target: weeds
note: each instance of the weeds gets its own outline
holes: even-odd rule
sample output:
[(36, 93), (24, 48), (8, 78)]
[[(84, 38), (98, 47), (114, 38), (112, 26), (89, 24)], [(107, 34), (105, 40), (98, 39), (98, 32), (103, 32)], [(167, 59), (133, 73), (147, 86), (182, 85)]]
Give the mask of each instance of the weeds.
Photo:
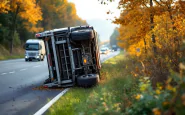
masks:
[(14, 52), (11, 56), (8, 50), (4, 47), (0, 45), (0, 50), (1, 48), (0, 53), (0, 60), (14, 59), (20, 58), (24, 58), (24, 51), (25, 53), (24, 49), (20, 48), (14, 48), (13, 51)]
[(175, 72), (169, 69), (169, 76), (164, 83), (156, 83), (155, 87), (153, 87), (152, 80), (147, 72), (147, 69), (134, 57), (130, 57), (126, 58), (122, 53), (117, 56), (113, 58), (108, 60), (103, 64), (101, 72), (101, 82), (95, 87), (86, 89), (77, 87), (73, 88), (65, 95), (55, 104), (50, 108), (48, 114), (56, 115), (61, 114), (61, 115), (65, 114), (72, 115), (97, 115), (101, 114), (106, 115), (146, 115), (150, 114), (159, 115), (175, 115), (173, 114), (181, 115), (185, 114), (185, 109), (184, 111), (185, 103), (185, 78), (184, 74), (185, 69), (185, 65), (181, 63), (180, 66), (180, 73)]
[(66, 114), (71, 115), (75, 114), (80, 115), (103, 114), (119, 114), (126, 110), (124, 109), (128, 107), (132, 104), (133, 97), (132, 99), (132, 97), (136, 92), (138, 88), (136, 87), (136, 83), (134, 79), (131, 75), (129, 75), (125, 65), (127, 63), (127, 59), (125, 59), (123, 53), (122, 53), (117, 56), (113, 58), (108, 60), (104, 63), (103, 62), (101, 73), (101, 82), (96, 86), (92, 88), (87, 89), (81, 88), (76, 87), (69, 90), (69, 92), (65, 95), (55, 104), (49, 110), (48, 114), (56, 115), (61, 114)]

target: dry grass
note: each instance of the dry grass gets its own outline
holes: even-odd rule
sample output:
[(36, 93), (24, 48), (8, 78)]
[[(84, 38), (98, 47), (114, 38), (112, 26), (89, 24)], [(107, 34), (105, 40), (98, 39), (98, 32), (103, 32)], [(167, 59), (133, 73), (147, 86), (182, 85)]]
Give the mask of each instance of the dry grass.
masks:
[(10, 55), (9, 50), (8, 50), (4, 47), (1, 45), (0, 46), (0, 60), (14, 59), (19, 58), (23, 58), (24, 56), (24, 54), (25, 50), (23, 48), (19, 47), (13, 49), (13, 53), (14, 54)]
[(121, 114), (127, 107), (131, 105), (131, 100), (133, 100), (132, 96), (138, 88), (135, 88), (135, 81), (131, 75), (126, 68), (125, 65), (130, 65), (126, 63), (128, 62), (124, 57), (123, 52), (117, 56), (108, 60), (102, 64), (101, 75), (101, 82), (97, 86), (90, 88), (82, 88), (76, 87), (72, 88), (52, 106), (47, 114), (56, 115), (82, 115), (103, 114), (113, 114), (111, 115)]

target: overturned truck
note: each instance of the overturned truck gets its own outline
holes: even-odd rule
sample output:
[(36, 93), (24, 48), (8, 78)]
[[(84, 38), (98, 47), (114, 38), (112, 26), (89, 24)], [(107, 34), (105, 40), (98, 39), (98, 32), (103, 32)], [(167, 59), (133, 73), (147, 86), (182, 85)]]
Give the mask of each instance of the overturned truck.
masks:
[(76, 85), (76, 84), (80, 86), (90, 86), (94, 85), (98, 83), (100, 78), (100, 71), (101, 67), (99, 49), (98, 45), (97, 32), (92, 28), (94, 27), (85, 26), (82, 26), (78, 27), (72, 27), (57, 29), (46, 31), (39, 33), (36, 34), (36, 38), (44, 40), (45, 44), (49, 73), (49, 78), (45, 81), (44, 86), (47, 87), (67, 87)]

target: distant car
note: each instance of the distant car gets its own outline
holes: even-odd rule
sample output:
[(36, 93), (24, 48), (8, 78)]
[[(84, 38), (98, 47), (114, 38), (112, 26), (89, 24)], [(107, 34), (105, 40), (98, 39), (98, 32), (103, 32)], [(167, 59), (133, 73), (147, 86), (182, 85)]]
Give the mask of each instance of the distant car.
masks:
[(115, 51), (117, 51), (119, 49), (115, 46), (114, 46), (111, 48)]
[(111, 49), (111, 52), (114, 52), (114, 49)]
[(109, 53), (109, 49), (107, 48), (102, 48), (100, 51), (101, 54), (105, 54)]

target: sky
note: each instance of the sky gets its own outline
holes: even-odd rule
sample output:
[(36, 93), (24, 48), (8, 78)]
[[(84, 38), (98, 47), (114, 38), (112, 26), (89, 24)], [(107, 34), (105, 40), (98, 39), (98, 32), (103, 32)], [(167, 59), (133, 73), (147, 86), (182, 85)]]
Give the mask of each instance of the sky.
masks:
[[(93, 26), (100, 36), (100, 40), (102, 41), (106, 41), (109, 40), (110, 37), (113, 32), (115, 27), (117, 27), (118, 26), (112, 23), (111, 23), (114, 18), (115, 17), (119, 17), (120, 11), (117, 9), (118, 3), (119, 0), (115, 0), (115, 2), (111, 3), (108, 5), (104, 5), (100, 4), (100, 1), (96, 0), (67, 0), (70, 2), (74, 3), (76, 7), (77, 13), (78, 16), (84, 20), (86, 20), (89, 25), (92, 26)], [(112, 12), (114, 13), (112, 14), (108, 14), (106, 13), (110, 10)]]

